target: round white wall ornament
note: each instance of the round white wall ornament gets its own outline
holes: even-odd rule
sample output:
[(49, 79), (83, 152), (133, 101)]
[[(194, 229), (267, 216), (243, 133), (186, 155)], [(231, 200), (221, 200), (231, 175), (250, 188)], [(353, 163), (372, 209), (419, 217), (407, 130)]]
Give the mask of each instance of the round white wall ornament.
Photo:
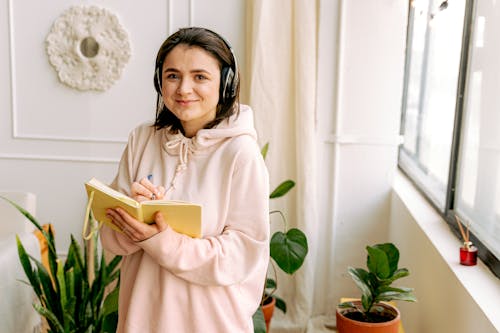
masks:
[(131, 56), (131, 49), (128, 34), (119, 22), (118, 17), (107, 9), (94, 6), (73, 6), (56, 19), (46, 39), (46, 48), (50, 63), (56, 69), (60, 81), (69, 86), (81, 90), (96, 90), (103, 91), (109, 89), (115, 81), (119, 79), (123, 69)]

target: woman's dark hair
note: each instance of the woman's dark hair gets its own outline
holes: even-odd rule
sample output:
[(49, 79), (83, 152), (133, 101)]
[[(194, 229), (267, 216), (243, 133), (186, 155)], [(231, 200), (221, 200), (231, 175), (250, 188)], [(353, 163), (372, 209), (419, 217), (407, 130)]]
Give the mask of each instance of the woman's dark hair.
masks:
[[(235, 57), (228, 42), (223, 39), (220, 35), (208, 29), (195, 27), (181, 29), (168, 37), (161, 46), (156, 57), (155, 70), (154, 85), (157, 92), (157, 106), (155, 122), (153, 126), (157, 129), (167, 127), (171, 132), (176, 133), (179, 131), (183, 132), (182, 126), (179, 120), (164, 104), (161, 94), (162, 72), (163, 63), (166, 57), (172, 49), (178, 45), (182, 44), (199, 47), (213, 55), (219, 63), (221, 70), (221, 86), (219, 89), (219, 101), (217, 106), (215, 119), (206, 125), (205, 128), (211, 128), (215, 126), (224, 119), (228, 118), (238, 110), (239, 92), (240, 87), (239, 80), (239, 74)], [(228, 83), (230, 92), (226, 92)]]

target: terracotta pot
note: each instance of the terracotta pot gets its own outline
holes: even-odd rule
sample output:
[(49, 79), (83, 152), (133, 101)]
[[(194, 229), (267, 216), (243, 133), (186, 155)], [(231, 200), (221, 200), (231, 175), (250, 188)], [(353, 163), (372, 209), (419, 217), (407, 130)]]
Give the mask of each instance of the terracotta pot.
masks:
[[(337, 326), (338, 333), (399, 333), (400, 313), (398, 309), (388, 304), (384, 303), (378, 303), (377, 306), (382, 306), (386, 311), (394, 314), (395, 315), (394, 319), (386, 322), (376, 323), (369, 323), (353, 320), (344, 316), (343, 314), (349, 312), (349, 309), (345, 309), (337, 308), (336, 314)], [(360, 305), (362, 303), (359, 301), (355, 301), (353, 302)]]
[(270, 302), (261, 306), (264, 316), (266, 327), (266, 332), (269, 332), (269, 327), (271, 319), (272, 318), (275, 307), (276, 299), (272, 297), (268, 298), (271, 300)]

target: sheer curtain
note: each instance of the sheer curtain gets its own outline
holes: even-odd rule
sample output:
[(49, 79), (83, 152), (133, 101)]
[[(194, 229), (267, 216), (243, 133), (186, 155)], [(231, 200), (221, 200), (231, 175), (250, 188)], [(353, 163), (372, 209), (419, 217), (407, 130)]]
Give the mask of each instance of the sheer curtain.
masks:
[[(309, 253), (304, 265), (294, 276), (278, 275), (278, 294), (287, 301), (288, 311), (285, 317), (279, 313), (274, 316), (272, 326), (274, 332), (284, 331), (288, 332), (303, 331), (312, 312), (314, 259), (316, 251), (317, 228), (316, 173), (316, 147), (315, 143), (316, 125), (317, 11), (317, 1), (303, 0), (281, 0), (277, 1), (255, 0), (248, 2), (247, 50), (252, 50), (249, 55), (248, 72), (249, 102), (255, 113), (255, 120), (261, 143), (270, 143), (267, 161), (271, 178), (271, 189), (287, 178), (295, 180), (297, 185), (287, 196), (271, 203), (271, 207), (282, 209), (287, 218), (288, 228), (297, 227), (305, 232), (309, 241)], [(282, 221), (272, 220), (272, 229), (282, 229)]]

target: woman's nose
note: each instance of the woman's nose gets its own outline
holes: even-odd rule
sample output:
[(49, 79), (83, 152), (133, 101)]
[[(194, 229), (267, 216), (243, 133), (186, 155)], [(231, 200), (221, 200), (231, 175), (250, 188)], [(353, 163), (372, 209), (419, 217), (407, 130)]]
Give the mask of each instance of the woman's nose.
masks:
[(188, 79), (181, 79), (178, 86), (177, 93), (183, 95), (181, 94), (186, 94), (191, 92), (192, 90), (192, 82)]

